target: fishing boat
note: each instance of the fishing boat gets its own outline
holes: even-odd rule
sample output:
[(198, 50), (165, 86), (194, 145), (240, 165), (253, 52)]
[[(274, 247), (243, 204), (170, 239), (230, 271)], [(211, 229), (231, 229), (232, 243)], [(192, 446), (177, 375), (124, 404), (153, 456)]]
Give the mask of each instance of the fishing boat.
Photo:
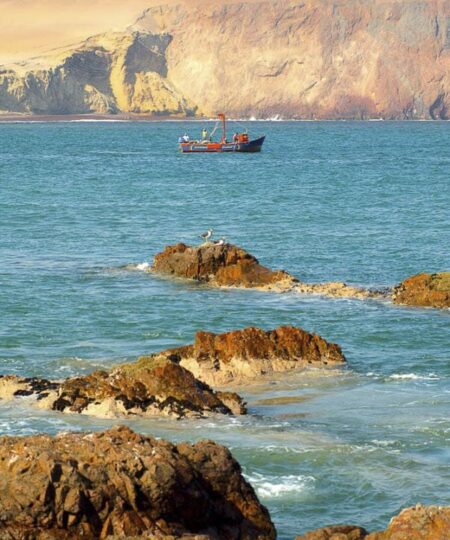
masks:
[[(181, 140), (179, 143), (181, 153), (204, 153), (233, 152), (260, 152), (266, 136), (261, 136), (255, 139), (251, 140), (246, 130), (241, 133), (235, 133), (231, 141), (227, 141), (226, 126), (226, 119), (223, 113), (218, 115), (219, 120), (208, 138), (204, 140)], [(222, 135), (220, 141), (214, 142), (212, 138), (218, 127), (221, 122), (222, 130)]]

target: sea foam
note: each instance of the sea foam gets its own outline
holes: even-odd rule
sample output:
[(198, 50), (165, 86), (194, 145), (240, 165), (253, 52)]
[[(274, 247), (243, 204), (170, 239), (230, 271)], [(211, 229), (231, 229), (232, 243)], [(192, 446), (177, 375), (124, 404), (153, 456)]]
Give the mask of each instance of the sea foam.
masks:
[(251, 483), (260, 497), (265, 499), (280, 498), (286, 496), (291, 497), (296, 494), (304, 494), (314, 489), (315, 479), (311, 476), (295, 475), (273, 476), (266, 476), (259, 473), (254, 473), (251, 475), (246, 475), (247, 480)]

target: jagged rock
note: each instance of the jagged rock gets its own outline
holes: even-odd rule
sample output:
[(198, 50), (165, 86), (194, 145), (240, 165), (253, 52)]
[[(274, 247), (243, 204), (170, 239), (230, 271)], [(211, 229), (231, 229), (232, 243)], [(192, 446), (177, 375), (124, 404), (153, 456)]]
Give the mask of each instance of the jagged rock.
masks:
[[(123, 21), (123, 32), (108, 32), (71, 47), (63, 45), (75, 42), (68, 6), (65, 42), (51, 44), (55, 51), (19, 64), (4, 66), (0, 75), (0, 109), (45, 114), (117, 111), (158, 114), (202, 114), (210, 116), (224, 109), (231, 117), (337, 118), (448, 119), (450, 109), (450, 84), (447, 74), (450, 68), (449, 11), (445, 1), (402, 0), (320, 1), (267, 0), (260, 2), (225, 0), (218, 2), (191, 0), (187, 3), (171, 2), (150, 6), (130, 28), (124, 29), (131, 21)], [(39, 16), (46, 21), (45, 34), (61, 36), (61, 27), (49, 31), (44, 6), (40, 6)], [(20, 21), (27, 13), (21, 2), (7, 2), (21, 6), (16, 16), (6, 14), (5, 19)], [(101, 20), (105, 15), (92, 15), (93, 19)], [(27, 35), (27, 44), (34, 45)], [(117, 23), (101, 27), (116, 27)]]
[(236, 394), (229, 392), (223, 394), (214, 392), (208, 385), (196, 379), (188, 370), (164, 357), (155, 355), (140, 358), (137, 362), (120, 366), (110, 372), (96, 371), (89, 375), (67, 379), (59, 383), (43, 380), (29, 379), (12, 376), (0, 377), (0, 397), (7, 399), (20, 396), (35, 396), (38, 407), (64, 412), (79, 413), (103, 417), (114, 417), (135, 415), (144, 416), (164, 415), (177, 417), (192, 416), (206, 416), (210, 414), (245, 414), (246, 410), (242, 399)]
[(403, 510), (396, 516), (392, 518), (386, 530), (377, 532), (369, 533), (363, 528), (351, 525), (342, 525), (330, 526), (308, 532), (303, 535), (296, 538), (296, 540), (448, 540), (450, 537), (450, 507), (430, 506), (424, 506), (419, 504), (414, 507), (408, 508)]
[(297, 280), (284, 271), (273, 271), (261, 265), (255, 257), (243, 249), (231, 244), (220, 245), (208, 242), (198, 246), (188, 246), (182, 243), (166, 247), (164, 251), (155, 256), (152, 270), (157, 273), (206, 282), (219, 286), (227, 286), (277, 288), (283, 290), (290, 289)]
[(163, 440), (137, 434), (125, 427), (117, 427), (104, 432), (94, 433), (66, 433), (55, 436), (0, 437), (0, 539), (68, 540), (136, 537), (149, 538), (183, 538), (191, 534), (206, 540), (274, 540), (276, 535), (267, 510), (259, 502), (252, 487), (243, 478), (240, 467), (227, 449), (211, 441), (202, 441), (195, 444), (182, 443), (175, 445)]
[(415, 306), (426, 306), (440, 308), (450, 307), (450, 272), (442, 272), (433, 274), (423, 273), (415, 275), (406, 279), (395, 288), (393, 294), (394, 303)]
[(194, 344), (167, 351), (163, 354), (190, 371), (199, 379), (213, 386), (222, 386), (228, 384), (238, 384), (262, 377), (293, 370), (303, 369), (307, 367), (324, 367), (345, 364), (345, 358), (339, 345), (328, 342), (319, 336), (291, 326), (284, 326), (268, 331), (253, 327), (220, 334), (200, 331), (196, 333)]
[(364, 528), (352, 525), (335, 525), (333, 526), (328, 526), (314, 531), (308, 532), (303, 535), (296, 538), (296, 540), (364, 540), (368, 533)]

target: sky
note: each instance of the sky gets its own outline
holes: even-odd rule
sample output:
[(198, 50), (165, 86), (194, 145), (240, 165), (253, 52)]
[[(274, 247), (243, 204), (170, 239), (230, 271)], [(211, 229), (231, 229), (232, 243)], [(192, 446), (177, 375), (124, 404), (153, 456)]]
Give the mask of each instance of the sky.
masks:
[(0, 0), (0, 64), (16, 61), (34, 56), (38, 56), (51, 49), (76, 43), (92, 35), (111, 30), (122, 30), (134, 22), (139, 15), (145, 8), (155, 4), (165, 2), (150, 0)]

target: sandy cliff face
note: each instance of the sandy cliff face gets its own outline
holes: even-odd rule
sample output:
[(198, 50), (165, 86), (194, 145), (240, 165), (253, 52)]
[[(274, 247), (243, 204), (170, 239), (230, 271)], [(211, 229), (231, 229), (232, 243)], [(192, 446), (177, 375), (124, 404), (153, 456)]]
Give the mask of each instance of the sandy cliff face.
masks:
[(202, 2), (194, 0), (188, 3), (170, 3), (161, 7), (151, 7), (125, 32), (94, 37), (68, 51), (0, 70), (0, 110), (41, 113), (116, 112), (183, 114), (214, 114), (221, 109), (234, 116), (317, 118), (448, 118), (450, 114), (450, 2), (446, 0), (389, 0), (306, 1), (276, 0), (256, 2)]

